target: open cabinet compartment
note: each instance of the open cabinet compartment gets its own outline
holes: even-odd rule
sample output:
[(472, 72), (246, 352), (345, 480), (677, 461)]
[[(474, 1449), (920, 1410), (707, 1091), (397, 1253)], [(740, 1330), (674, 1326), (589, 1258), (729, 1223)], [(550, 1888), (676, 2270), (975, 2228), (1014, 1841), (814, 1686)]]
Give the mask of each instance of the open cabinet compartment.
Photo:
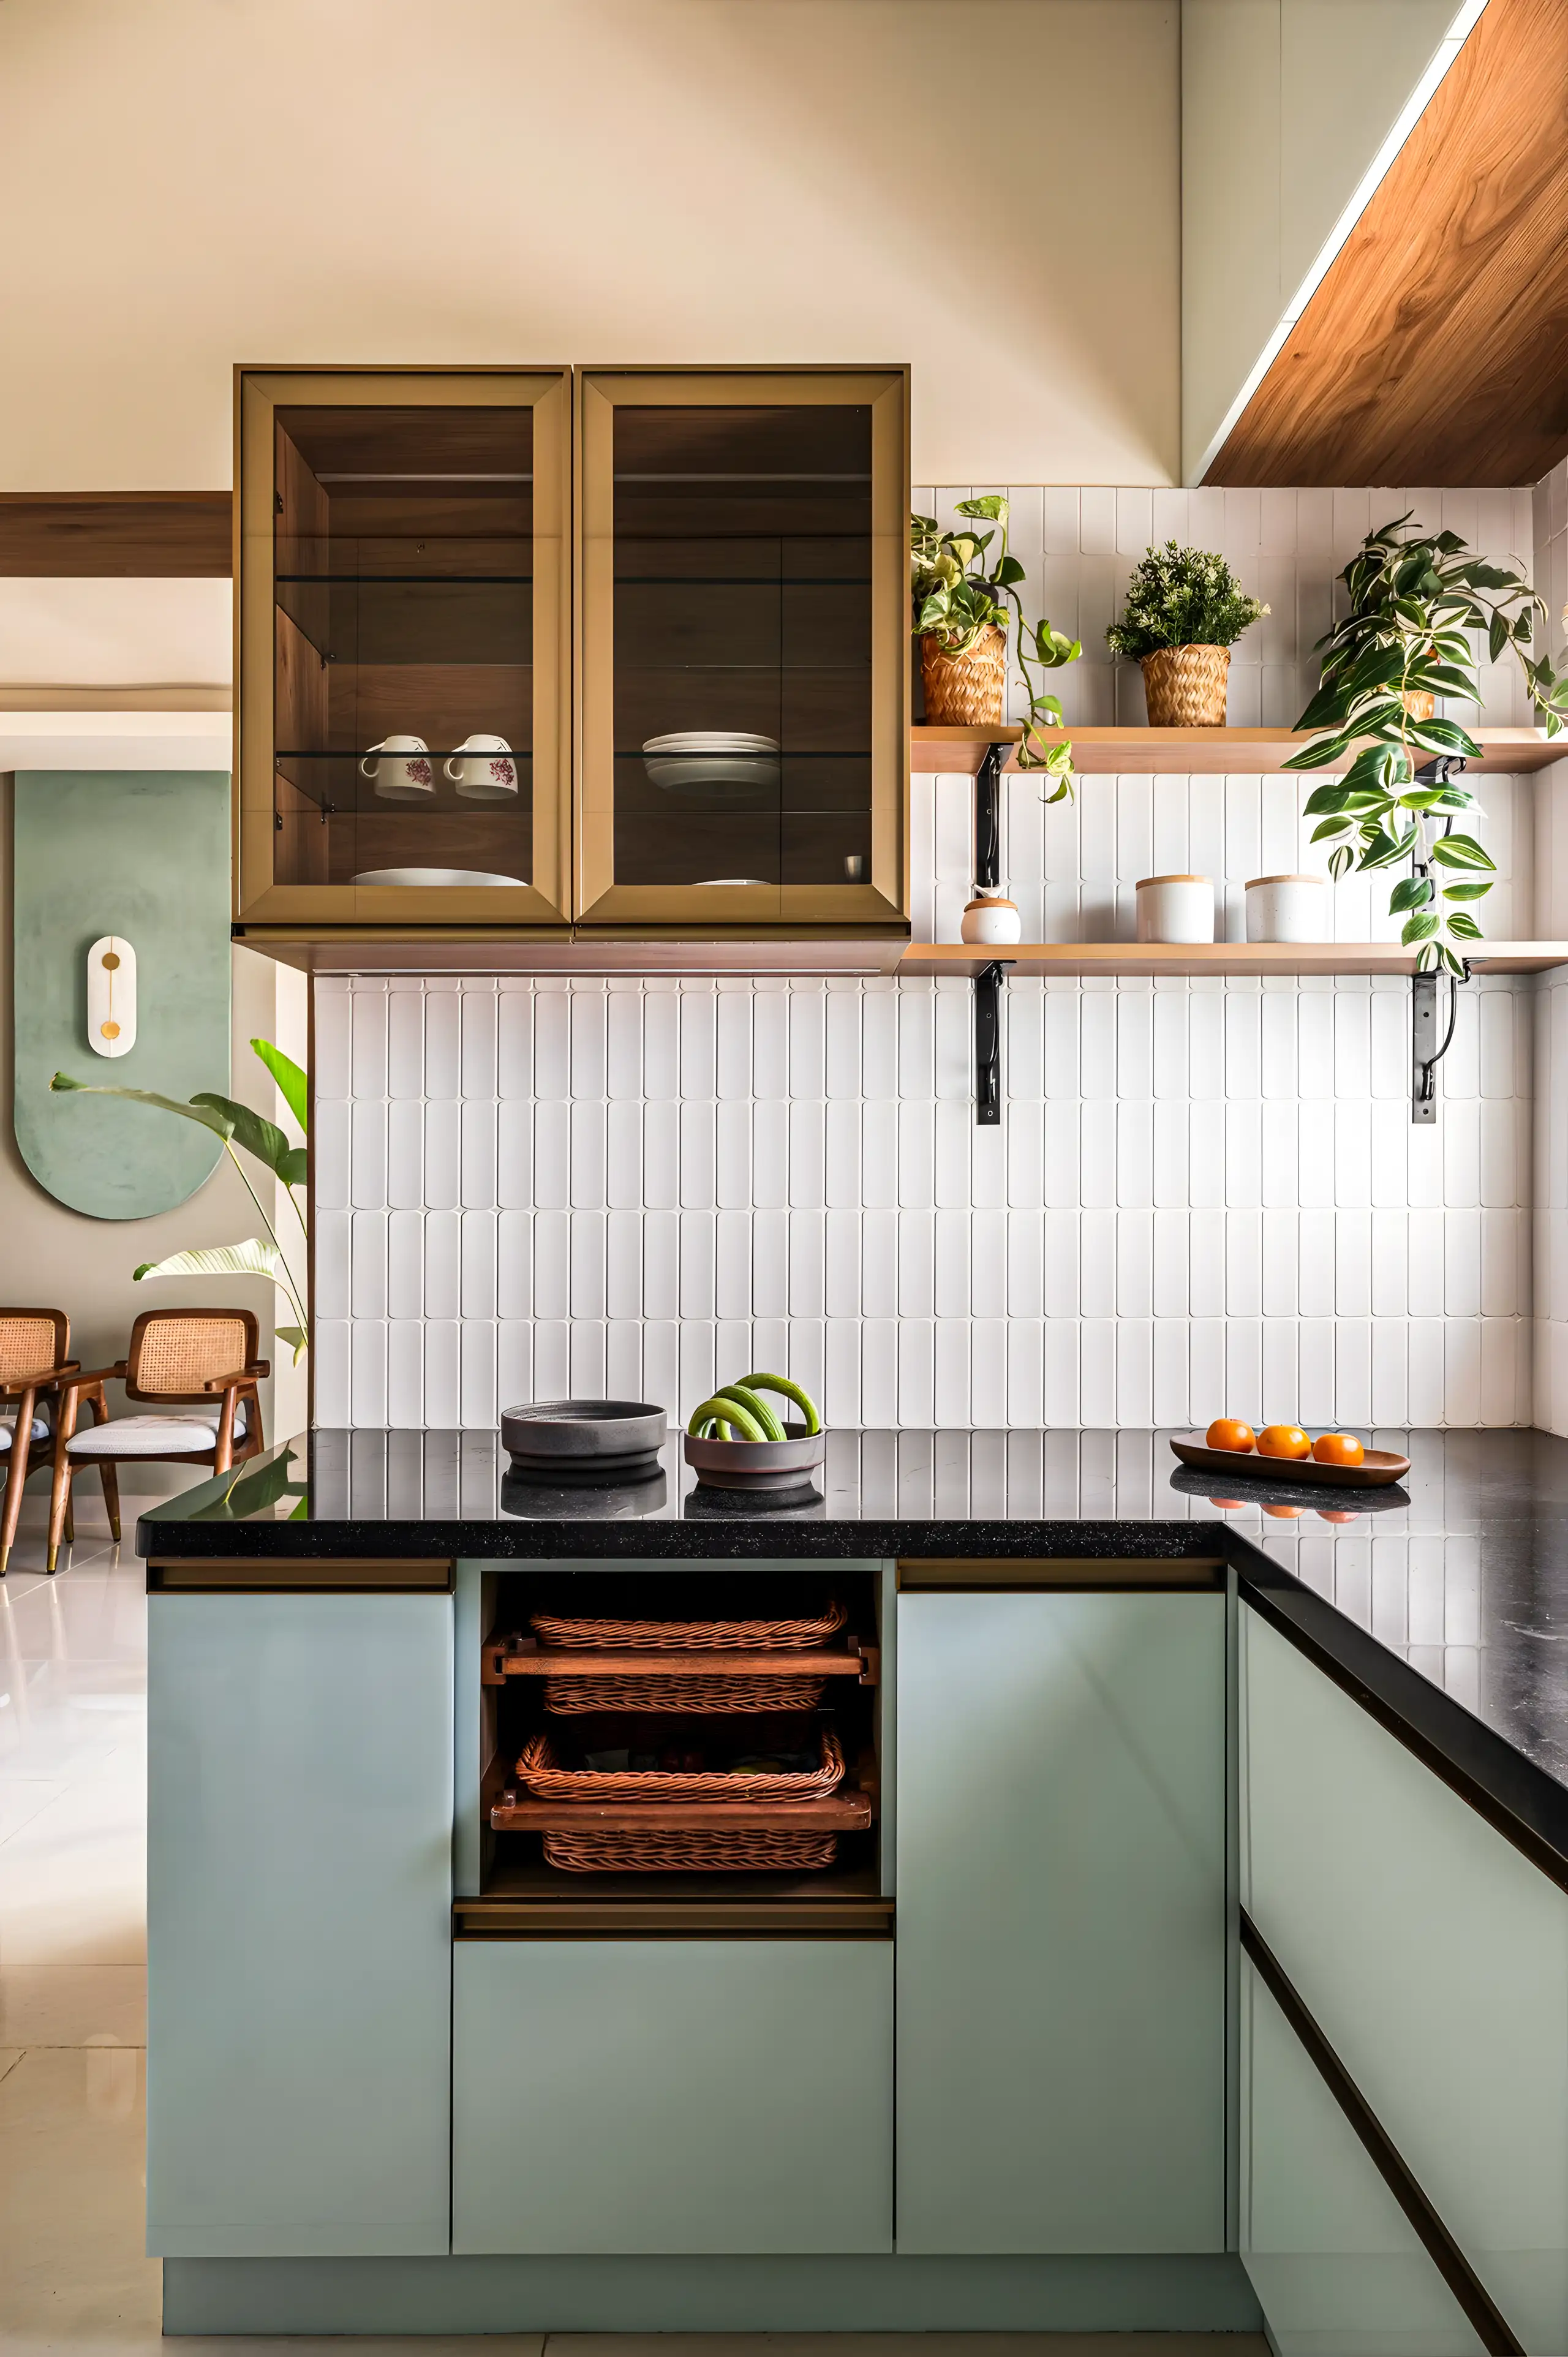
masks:
[[(550, 1900), (568, 1905), (610, 1900), (791, 1901), (818, 1895), (879, 1897), (885, 1884), (880, 1838), (879, 1580), (873, 1572), (830, 1567), (774, 1575), (719, 1567), (656, 1574), (537, 1568), (487, 1576), (480, 1666), (481, 1774), (478, 1791), (482, 1897)], [(623, 1641), (604, 1651), (540, 1644), (532, 1623), (536, 1614), (623, 1622), (817, 1620), (809, 1643), (652, 1648)], [(650, 1843), (680, 1859), (688, 1841), (693, 1857), (741, 1836), (787, 1835), (803, 1861), (771, 1867), (684, 1864), (585, 1871), (550, 1863), (550, 1848), (582, 1855), (583, 1836), (597, 1834)], [(731, 1763), (761, 1756), (794, 1763), (778, 1781), (788, 1797), (766, 1797), (772, 1772), (736, 1770)], [(834, 1629), (827, 1607), (843, 1606), (843, 1623)]]

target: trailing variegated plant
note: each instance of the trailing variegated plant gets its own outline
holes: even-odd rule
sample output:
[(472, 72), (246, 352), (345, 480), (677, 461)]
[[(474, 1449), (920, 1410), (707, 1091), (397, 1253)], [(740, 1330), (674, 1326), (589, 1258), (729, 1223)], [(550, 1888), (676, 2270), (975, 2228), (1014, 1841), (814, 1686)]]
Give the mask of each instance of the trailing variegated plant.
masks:
[[(275, 1328), (278, 1340), (291, 1347), (296, 1365), (308, 1344), (306, 1293), (235, 1149), (236, 1144), (263, 1164), (282, 1184), (298, 1223), (302, 1245), (306, 1242), (306, 1147), (292, 1146), (282, 1129), (248, 1107), (216, 1092), (201, 1092), (184, 1103), (152, 1092), (83, 1083), (58, 1071), (51, 1082), (51, 1091), (101, 1094), (146, 1104), (205, 1126), (220, 1137), (254, 1206), (265, 1233), (235, 1244), (188, 1250), (135, 1267), (134, 1279), (202, 1275), (263, 1276), (275, 1284), (293, 1313), (293, 1321)], [(298, 1127), (308, 1135), (308, 1084), (305, 1071), (270, 1041), (254, 1038), (250, 1045), (271, 1074)]]
[(1309, 795), (1305, 811), (1320, 821), (1311, 840), (1329, 844), (1331, 874), (1393, 867), (1411, 860), (1412, 873), (1393, 885), (1389, 909), (1404, 917), (1402, 941), (1417, 949), (1417, 968), (1465, 972), (1465, 946), (1483, 937), (1470, 908), (1489, 891), (1496, 864), (1472, 834), (1455, 832), (1455, 819), (1479, 810), (1478, 797), (1455, 780), (1418, 780), (1417, 770), (1440, 759), (1478, 759), (1481, 748), (1458, 722), (1423, 709), (1439, 696), (1480, 705), (1481, 694), (1471, 630), (1486, 630), (1492, 663), (1512, 648), (1549, 737), (1558, 735), (1568, 714), (1568, 680), (1528, 651), (1546, 608), (1521, 572), (1477, 559), (1456, 533), (1402, 537), (1412, 511), (1369, 534), (1342, 575), (1350, 611), (1317, 645), (1323, 658), (1319, 688), (1295, 726), (1320, 734), (1284, 766), (1344, 771)]
[[(995, 531), (943, 533), (935, 517), (910, 515), (913, 635), (934, 636), (948, 655), (966, 654), (990, 629), (1015, 630), (1015, 660), (1029, 709), (1016, 759), (1019, 770), (1042, 769), (1058, 782), (1046, 800), (1053, 803), (1071, 797), (1073, 778), (1071, 743), (1040, 747), (1032, 735), (1036, 728), (1064, 726), (1060, 700), (1042, 688), (1036, 674), (1067, 665), (1081, 657), (1082, 647), (1043, 619), (1029, 625), (1016, 590), (1026, 568), (1007, 548), (1008, 500), (1002, 495), (985, 495), (956, 503), (959, 516), (994, 525)], [(983, 560), (999, 535), (997, 552), (988, 567)]]

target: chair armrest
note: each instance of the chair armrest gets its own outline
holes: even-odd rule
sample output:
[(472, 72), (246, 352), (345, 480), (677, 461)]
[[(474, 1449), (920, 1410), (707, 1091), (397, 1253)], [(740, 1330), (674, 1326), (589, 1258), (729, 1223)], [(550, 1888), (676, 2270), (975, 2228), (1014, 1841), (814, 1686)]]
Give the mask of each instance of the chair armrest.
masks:
[(206, 1392), (220, 1392), (231, 1387), (254, 1383), (257, 1380), (270, 1374), (270, 1361), (263, 1360), (232, 1373), (207, 1380), (203, 1387)]
[(112, 1380), (124, 1380), (127, 1372), (127, 1362), (123, 1361), (113, 1365), (99, 1369), (75, 1372), (67, 1376), (60, 1386), (65, 1391), (77, 1391)]
[(78, 1375), (81, 1361), (71, 1361), (23, 1379), (0, 1384), (0, 1399), (17, 1397), (29, 1389), (38, 1394)]

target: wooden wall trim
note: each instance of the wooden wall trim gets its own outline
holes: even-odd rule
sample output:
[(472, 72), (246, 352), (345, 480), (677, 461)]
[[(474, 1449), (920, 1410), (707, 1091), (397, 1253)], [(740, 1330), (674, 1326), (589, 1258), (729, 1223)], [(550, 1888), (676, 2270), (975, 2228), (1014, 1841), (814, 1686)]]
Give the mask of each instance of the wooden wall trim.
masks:
[(231, 496), (228, 491), (56, 492), (0, 492), (0, 576), (230, 577), (231, 571)]
[(1226, 486), (1351, 486), (1369, 484), (1499, 487), (1535, 483), (1568, 452), (1568, 0), (1491, 0), (1202, 479)]

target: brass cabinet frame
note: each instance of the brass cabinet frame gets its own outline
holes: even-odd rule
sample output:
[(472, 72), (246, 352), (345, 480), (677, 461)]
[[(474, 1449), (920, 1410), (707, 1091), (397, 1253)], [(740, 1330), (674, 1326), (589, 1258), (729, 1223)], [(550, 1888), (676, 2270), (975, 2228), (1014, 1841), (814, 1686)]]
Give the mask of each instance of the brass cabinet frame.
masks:
[[(569, 922), (571, 640), (571, 376), (568, 369), (246, 367), (235, 370), (234, 916), (243, 923), (293, 926), (563, 926)], [(351, 885), (285, 885), (274, 880), (274, 412), (279, 405), (313, 404), (363, 406), (528, 406), (534, 414), (533, 741), (532, 755), (533, 882), (516, 888), (357, 888)]]
[[(593, 930), (693, 933), (740, 928), (751, 934), (825, 924), (861, 931), (907, 924), (908, 899), (908, 795), (910, 664), (908, 510), (909, 373), (907, 366), (710, 369), (603, 367), (577, 373), (575, 444), (577, 747), (573, 892), (573, 915)], [(613, 428), (617, 405), (731, 405), (759, 401), (787, 405), (867, 404), (872, 409), (872, 844), (870, 881), (858, 885), (712, 887), (618, 885), (614, 879), (614, 548)]]

